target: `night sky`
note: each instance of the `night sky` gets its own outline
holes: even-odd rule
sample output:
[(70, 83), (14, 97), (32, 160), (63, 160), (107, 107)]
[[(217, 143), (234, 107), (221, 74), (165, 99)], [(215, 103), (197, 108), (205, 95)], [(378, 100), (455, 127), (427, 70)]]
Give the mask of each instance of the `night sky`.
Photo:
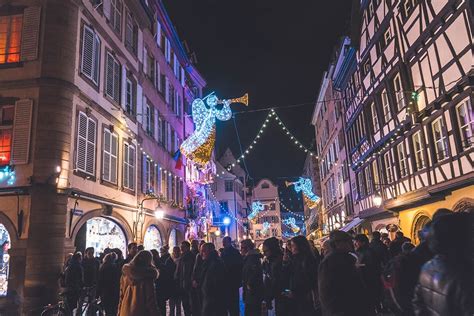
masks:
[[(311, 124), (311, 117), (321, 78), (327, 68), (335, 46), (343, 35), (348, 33), (350, 21), (350, 0), (275, 1), (259, 0), (163, 0), (180, 37), (197, 56), (197, 67), (208, 82), (206, 92), (215, 91), (219, 98), (234, 98), (249, 92), (250, 103), (248, 108), (238, 104), (231, 106), (236, 111), (254, 110), (271, 107), (310, 103), (305, 105), (283, 109), (277, 109), (277, 113), (296, 137), (308, 147), (314, 146), (314, 130)], [(282, 132), (276, 123), (271, 123), (246, 161), (251, 178), (269, 177), (276, 180), (301, 175), (305, 156)], [(267, 111), (240, 113), (234, 117), (244, 151), (250, 143), (267, 115)], [(240, 151), (233, 120), (217, 123), (217, 149), (219, 153), (229, 146), (237, 157)]]

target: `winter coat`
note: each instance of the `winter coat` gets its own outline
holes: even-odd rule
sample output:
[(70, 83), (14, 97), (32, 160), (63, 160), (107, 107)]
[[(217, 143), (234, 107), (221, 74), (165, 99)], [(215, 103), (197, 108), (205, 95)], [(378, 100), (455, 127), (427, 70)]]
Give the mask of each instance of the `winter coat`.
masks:
[(71, 261), (69, 265), (67, 267), (64, 273), (65, 275), (65, 288), (69, 291), (75, 292), (79, 293), (84, 285), (84, 277), (82, 265), (78, 262), (75, 262)]
[(186, 251), (188, 252), (183, 253), (178, 262), (176, 266), (175, 279), (177, 281), (178, 289), (181, 291), (186, 291), (186, 292), (190, 291), (192, 287), (192, 283), (191, 278), (194, 266), (195, 257), (190, 251)]
[(404, 242), (410, 241), (408, 238), (404, 237), (398, 237), (396, 238), (390, 242), (389, 247), (389, 252), (391, 257), (393, 258), (399, 254), (400, 254), (402, 250), (402, 246)]
[(304, 256), (300, 254), (295, 254), (290, 261), (290, 288), (292, 295), (292, 299), (294, 303), (296, 315), (313, 315), (315, 314), (313, 297), (314, 291), (317, 291), (318, 277), (318, 271), (319, 261), (313, 256)]
[(247, 304), (261, 304), (263, 297), (263, 274), (261, 262), (261, 257), (260, 253), (256, 250), (252, 250), (243, 258), (242, 279), (243, 297), (243, 301)]
[(198, 285), (199, 288), (202, 282), (202, 268), (203, 262), (202, 258), (200, 254), (198, 254), (195, 259), (195, 263), (193, 269), (192, 275), (192, 279), (194, 282), (195, 280)]
[(202, 272), (202, 282), (201, 286), (202, 300), (202, 315), (209, 316), (220, 316), (225, 315), (225, 291), (223, 291), (228, 284), (226, 277), (226, 270), (224, 264), (218, 256), (216, 251), (210, 254), (208, 259), (203, 261)]
[(122, 274), (120, 282), (120, 301), (118, 311), (118, 316), (141, 316), (145, 315), (154, 316), (159, 316), (160, 314), (158, 310), (156, 297), (155, 294), (154, 282), (158, 276), (158, 271), (152, 267), (137, 267), (130, 264), (125, 264), (122, 269)]
[(82, 261), (83, 270), (84, 274), (84, 286), (89, 287), (93, 286), (97, 284), (99, 269), (100, 265), (99, 261), (95, 258), (84, 258)]
[(389, 258), (389, 252), (387, 246), (380, 240), (373, 239), (370, 243), (369, 246), (373, 251), (374, 252), (379, 265), (382, 267), (388, 262)]
[(469, 267), (469, 263), (463, 265), (458, 262), (451, 262), (441, 255), (437, 255), (423, 266), (415, 292), (415, 296), (413, 300), (415, 315), (426, 316), (449, 316), (451, 315), (462, 316), (474, 315), (473, 278), (472, 267)]
[(120, 269), (118, 265), (114, 263), (106, 263), (101, 266), (99, 270), (98, 279), (98, 284), (97, 293), (101, 300), (106, 312), (116, 314), (119, 301), (120, 293)]
[(367, 295), (371, 301), (374, 306), (382, 300), (383, 290), (381, 279), (381, 267), (376, 254), (375, 254), (374, 250), (367, 245), (360, 247), (357, 251), (357, 268), (361, 276), (363, 282), (367, 291)]
[(163, 262), (162, 260), (157, 260), (157, 268), (159, 272), (159, 276), (155, 282), (155, 286), (157, 297), (158, 299), (166, 301), (171, 297), (174, 296), (177, 290), (176, 285), (174, 278), (175, 273), (176, 269), (176, 265), (175, 261), (170, 256), (166, 256), (167, 260)]
[(227, 273), (228, 287), (231, 289), (239, 288), (241, 286), (242, 278), (242, 257), (239, 251), (232, 246), (225, 248), (222, 252), (221, 258), (225, 266)]
[(335, 250), (326, 255), (321, 263), (318, 272), (318, 285), (320, 302), (323, 316), (343, 316), (364, 315), (366, 316), (373, 315), (370, 310), (370, 306), (366, 291), (355, 265), (357, 259), (348, 252), (343, 252)]

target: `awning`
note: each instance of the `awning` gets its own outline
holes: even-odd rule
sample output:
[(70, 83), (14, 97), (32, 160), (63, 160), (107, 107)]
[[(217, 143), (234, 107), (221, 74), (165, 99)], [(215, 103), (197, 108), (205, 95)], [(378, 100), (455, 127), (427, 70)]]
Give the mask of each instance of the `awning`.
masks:
[(347, 232), (352, 229), (361, 224), (361, 223), (365, 220), (358, 217), (355, 217), (352, 221), (347, 224), (340, 229), (342, 231)]

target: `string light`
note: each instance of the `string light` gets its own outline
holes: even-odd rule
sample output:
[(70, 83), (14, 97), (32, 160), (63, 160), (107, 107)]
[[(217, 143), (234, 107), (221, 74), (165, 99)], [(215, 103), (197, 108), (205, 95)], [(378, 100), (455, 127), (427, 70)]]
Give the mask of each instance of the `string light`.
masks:
[(16, 179), (16, 175), (14, 170), (9, 166), (4, 166), (6, 167), (0, 168), (0, 182), (2, 181), (6, 181), (8, 185), (12, 185), (15, 183)]

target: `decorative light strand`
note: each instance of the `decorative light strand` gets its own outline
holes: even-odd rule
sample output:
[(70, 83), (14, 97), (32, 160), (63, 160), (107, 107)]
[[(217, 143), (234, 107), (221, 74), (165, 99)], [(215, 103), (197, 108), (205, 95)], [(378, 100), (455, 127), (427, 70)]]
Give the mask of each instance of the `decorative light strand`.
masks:
[(302, 215), (294, 212), (287, 207), (281, 200), (280, 198), (280, 206), (287, 212), (291, 214), (304, 220), (308, 219), (310, 217), (308, 216)]

